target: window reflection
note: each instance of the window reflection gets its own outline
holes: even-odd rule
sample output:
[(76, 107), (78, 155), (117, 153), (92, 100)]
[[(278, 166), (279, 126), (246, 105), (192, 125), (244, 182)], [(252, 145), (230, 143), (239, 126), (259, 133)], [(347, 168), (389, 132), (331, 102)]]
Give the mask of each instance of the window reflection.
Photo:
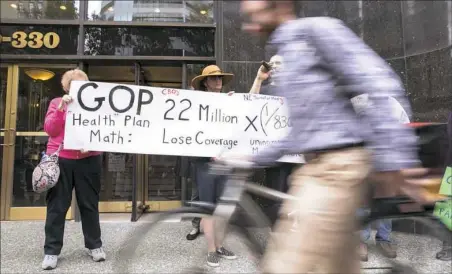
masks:
[(181, 200), (181, 177), (176, 175), (175, 168), (179, 157), (172, 156), (158, 155), (149, 155), (148, 174), (149, 181), (148, 196), (148, 200), (154, 201), (175, 200)]
[(133, 172), (133, 155), (129, 154), (115, 153), (103, 153), (102, 158), (102, 165), (101, 186), (100, 201), (132, 201)]
[(107, 55), (130, 56), (214, 56), (215, 28), (161, 28), (139, 27), (87, 27), (85, 38), (85, 55)]
[(21, 67), (19, 73), (19, 85), (17, 107), (17, 131), (34, 132), (43, 131), (44, 118), (51, 100), (57, 97), (61, 97), (64, 93), (64, 92), (61, 86), (61, 78), (64, 72), (65, 72), (71, 68), (41, 68), (37, 67), (25, 68)]
[(1, 0), (1, 19), (44, 19), (67, 20), (71, 20), (78, 19), (79, 13), (80, 1), (76, 0), (18, 0), (14, 1), (6, 0)]
[(133, 65), (123, 66), (107, 66), (89, 65), (87, 70), (88, 76), (91, 81), (106, 82), (126, 84), (134, 85), (135, 75), (135, 69)]
[(17, 136), (15, 143), (14, 171), (13, 180), (13, 197), (12, 206), (15, 207), (38, 206), (45, 206), (45, 193), (38, 194), (33, 191), (32, 184), (32, 174), (34, 169), (40, 161), (46, 150), (46, 147), (48, 136)]
[(213, 64), (211, 63), (197, 63), (195, 64), (187, 64), (187, 87), (190, 88), (192, 79), (197, 76), (202, 74), (202, 70), (207, 66)]
[(199, 0), (195, 1), (173, 0), (112, 0), (108, 1), (88, 1), (88, 13), (87, 17), (89, 20), (114, 21), (135, 21), (158, 22), (180, 22), (203, 23), (214, 23), (213, 8), (213, 0)]
[(161, 64), (158, 66), (154, 65), (150, 66), (142, 66), (141, 71), (142, 71), (142, 75), (141, 79), (144, 81), (141, 85), (156, 87), (178, 88), (176, 89), (182, 88), (182, 65), (178, 64), (178, 65), (171, 64), (167, 65), (165, 64)]

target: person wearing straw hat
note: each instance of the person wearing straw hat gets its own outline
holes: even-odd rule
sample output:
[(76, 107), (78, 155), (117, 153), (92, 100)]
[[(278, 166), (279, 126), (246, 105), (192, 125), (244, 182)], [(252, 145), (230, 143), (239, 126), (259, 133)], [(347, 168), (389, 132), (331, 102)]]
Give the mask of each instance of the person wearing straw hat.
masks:
[(229, 73), (223, 73), (219, 67), (215, 65), (209, 65), (203, 69), (202, 74), (197, 76), (192, 79), (192, 87), (196, 90), (212, 92), (221, 92), (223, 86), (229, 83), (233, 78), (233, 74)]
[[(212, 159), (208, 157), (195, 157), (193, 162), (195, 170), (194, 175), (194, 182), (197, 186), (197, 193), (192, 193), (192, 197), (198, 196), (200, 201), (206, 202), (215, 203), (221, 193), (225, 178), (209, 174), (209, 168), (208, 164)], [(219, 267), (219, 258), (232, 259), (236, 259), (236, 255), (222, 246), (225, 234), (225, 225), (218, 225), (215, 220), (203, 218), (200, 223), (203, 229), (208, 245), (207, 264), (212, 267)], [(209, 92), (221, 92), (224, 85), (230, 82), (234, 74), (222, 72), (218, 66), (214, 65), (209, 65), (203, 69), (201, 75), (194, 77), (191, 84), (194, 90)], [(194, 228), (186, 238), (190, 240), (194, 239), (200, 234), (200, 228), (196, 226), (197, 221), (193, 222)], [(192, 190), (196, 190), (193, 186)]]

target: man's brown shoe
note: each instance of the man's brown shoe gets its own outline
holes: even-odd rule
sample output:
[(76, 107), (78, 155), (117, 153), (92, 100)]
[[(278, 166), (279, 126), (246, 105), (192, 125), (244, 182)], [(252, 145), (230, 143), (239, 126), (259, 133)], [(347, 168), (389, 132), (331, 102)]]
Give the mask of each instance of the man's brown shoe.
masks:
[(381, 254), (388, 258), (396, 258), (397, 256), (396, 247), (397, 246), (392, 243), (387, 241), (377, 241), (376, 244), (377, 249), (378, 249)]
[(368, 245), (365, 243), (360, 243), (359, 250), (360, 260), (364, 262), (367, 262), (368, 260)]

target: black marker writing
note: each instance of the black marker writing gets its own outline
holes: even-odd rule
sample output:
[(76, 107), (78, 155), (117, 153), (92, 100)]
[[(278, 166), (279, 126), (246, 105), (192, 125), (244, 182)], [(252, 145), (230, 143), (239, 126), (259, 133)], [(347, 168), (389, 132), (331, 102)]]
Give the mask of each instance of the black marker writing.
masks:
[[(117, 85), (112, 88), (109, 93), (108, 98), (108, 102), (111, 109), (118, 113), (124, 113), (130, 110), (135, 104), (135, 92), (130, 88), (126, 86), (122, 85)], [(97, 102), (96, 106), (92, 107), (87, 106), (82, 98), (82, 94), (88, 87), (92, 87), (96, 90), (99, 86), (95, 83), (90, 82), (82, 85), (79, 90), (77, 94), (77, 100), (83, 110), (93, 112), (98, 110), (102, 107), (103, 103), (106, 99), (106, 97), (95, 97), (93, 101)], [(138, 96), (137, 109), (136, 114), (139, 115), (141, 114), (142, 106), (151, 104), (153, 100), (153, 95), (151, 91), (144, 89), (140, 89), (138, 92)], [(128, 104), (126, 108), (120, 109), (115, 105), (114, 101), (115, 93), (120, 90), (128, 91), (129, 95)]]
[(199, 121), (203, 121), (213, 123), (224, 123), (237, 124), (238, 122), (238, 117), (234, 115), (229, 115), (219, 108), (215, 108), (211, 111), (209, 105), (203, 106), (201, 103), (199, 106)]
[(90, 133), (90, 142), (104, 143), (117, 144), (124, 144), (124, 139), (120, 131), (112, 131), (106, 134), (102, 134), (101, 130), (91, 130)]
[[(110, 106), (114, 111), (118, 113), (122, 113), (126, 112), (132, 108), (135, 99), (135, 95), (133, 91), (133, 90), (125, 86), (119, 85), (120, 86), (116, 86), (110, 91), (109, 102)], [(118, 109), (113, 102), (114, 94), (114, 93), (119, 90), (126, 90), (130, 95), (129, 105), (126, 108), (122, 109)], [(138, 110), (137, 113), (138, 115)]]
[[(182, 104), (184, 108), (180, 111), (178, 116), (178, 120), (183, 121), (189, 121), (189, 118), (186, 117), (184, 113), (191, 108), (192, 104), (190, 100), (188, 99), (182, 99), (180, 102), (180, 104)], [(172, 99), (168, 99), (164, 102), (170, 105), (170, 107), (164, 114), (164, 119), (167, 120), (174, 120), (175, 118), (169, 116), (170, 112), (176, 107), (176, 102)]]
[(150, 121), (145, 119), (140, 119), (134, 116), (128, 115), (127, 114), (124, 118), (124, 126), (138, 127), (149, 128), (150, 126)]
[(246, 132), (251, 126), (253, 127), (256, 132), (258, 131), (255, 125), (254, 124), (254, 123), (256, 120), (258, 116), (255, 116), (255, 117), (251, 119), (250, 117), (246, 116), (246, 120), (247, 119), (249, 123), (247, 127), (246, 127), (244, 131)]
[(233, 140), (229, 139), (205, 137), (205, 133), (203, 131), (199, 131), (193, 136), (186, 134), (181, 135), (179, 134), (171, 134), (168, 129), (164, 128), (163, 130), (162, 143), (165, 144), (169, 144), (190, 145), (194, 142), (199, 145), (203, 145), (210, 146), (212, 145), (217, 146), (223, 146), (231, 150), (233, 147), (237, 146), (238, 142), (237, 140)]
[(82, 118), (82, 114), (78, 113), (80, 114), (73, 113), (72, 120), (72, 125), (75, 126), (109, 126), (114, 127), (116, 124), (114, 118), (110, 115), (99, 115), (95, 118), (87, 119)]
[(291, 118), (283, 115), (275, 115), (274, 118), (275, 122), (274, 123), (274, 128), (277, 129), (282, 129), (290, 127), (292, 127)]

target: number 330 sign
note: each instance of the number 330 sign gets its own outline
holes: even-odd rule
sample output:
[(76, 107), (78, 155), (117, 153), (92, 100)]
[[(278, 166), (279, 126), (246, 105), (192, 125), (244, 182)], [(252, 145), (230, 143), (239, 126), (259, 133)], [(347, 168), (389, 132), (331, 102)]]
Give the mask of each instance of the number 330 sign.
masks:
[(10, 42), (11, 46), (15, 48), (24, 48), (28, 46), (29, 48), (38, 49), (43, 47), (43, 46), (49, 49), (53, 49), (57, 47), (60, 42), (60, 38), (58, 34), (54, 32), (43, 33), (35, 31), (28, 34), (22, 31), (16, 31), (10, 37), (6, 36), (0, 36), (0, 43)]

